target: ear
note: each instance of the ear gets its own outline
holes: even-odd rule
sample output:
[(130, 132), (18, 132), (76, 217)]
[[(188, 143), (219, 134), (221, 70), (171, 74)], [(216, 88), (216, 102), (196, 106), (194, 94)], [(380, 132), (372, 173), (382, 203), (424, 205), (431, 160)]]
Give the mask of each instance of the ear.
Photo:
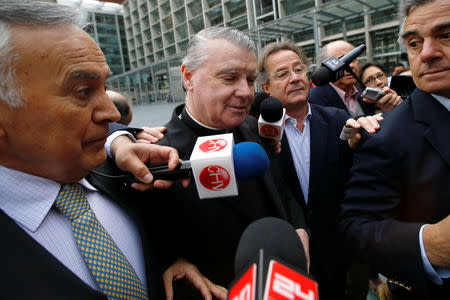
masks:
[(193, 89), (192, 79), (193, 73), (183, 64), (182, 63), (181, 69), (183, 82), (185, 87), (187, 91), (192, 91)]
[(267, 83), (263, 83), (262, 86), (265, 92), (269, 94), (270, 94), (270, 88), (268, 84)]
[(6, 121), (5, 121), (4, 117), (5, 117), (12, 113), (11, 112), (8, 106), (4, 101), (0, 99), (0, 151), (3, 151), (5, 144), (6, 146), (7, 138), (7, 132), (4, 125)]

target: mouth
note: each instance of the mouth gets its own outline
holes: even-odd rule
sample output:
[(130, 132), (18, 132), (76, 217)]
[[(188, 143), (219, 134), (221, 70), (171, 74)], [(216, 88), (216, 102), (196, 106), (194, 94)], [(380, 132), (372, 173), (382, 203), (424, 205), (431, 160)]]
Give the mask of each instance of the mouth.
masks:
[(439, 75), (445, 72), (448, 72), (450, 70), (450, 66), (449, 68), (445, 68), (436, 70), (430, 70), (422, 73), (421, 76), (428, 76)]
[(245, 114), (247, 110), (247, 106), (230, 106), (228, 107), (234, 111), (241, 112), (245, 112)]
[(303, 91), (306, 89), (303, 87), (297, 87), (288, 91), (289, 94), (292, 93)]
[(85, 145), (94, 144), (105, 144), (106, 142), (107, 136), (108, 138), (108, 134), (104, 134), (104, 135), (94, 138), (91, 139), (86, 142), (85, 141)]

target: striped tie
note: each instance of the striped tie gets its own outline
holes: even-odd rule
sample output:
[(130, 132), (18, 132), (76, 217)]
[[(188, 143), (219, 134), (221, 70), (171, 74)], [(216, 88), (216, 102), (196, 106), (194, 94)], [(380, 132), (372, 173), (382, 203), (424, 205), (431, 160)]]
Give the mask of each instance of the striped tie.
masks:
[(108, 299), (149, 299), (146, 290), (131, 265), (118, 247), (97, 219), (94, 213), (91, 209), (80, 184), (71, 184), (65, 186), (59, 194), (55, 202), (56, 208), (71, 222), (73, 233), (79, 249), (83, 257), (101, 290), (107, 295)]

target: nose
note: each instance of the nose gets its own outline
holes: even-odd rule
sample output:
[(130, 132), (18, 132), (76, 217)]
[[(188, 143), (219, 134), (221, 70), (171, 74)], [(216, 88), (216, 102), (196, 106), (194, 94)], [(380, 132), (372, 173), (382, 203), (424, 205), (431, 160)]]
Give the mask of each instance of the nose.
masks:
[(422, 47), (420, 54), (420, 57), (423, 62), (432, 61), (432, 60), (441, 59), (443, 55), (441, 45), (436, 39), (432, 38), (425, 38)]
[(253, 85), (249, 84), (249, 83), (246, 78), (238, 81), (237, 86), (235, 93), (236, 96), (244, 98), (248, 98), (252, 96), (254, 93), (254, 89)]
[(93, 113), (93, 121), (97, 123), (106, 122), (110, 123), (111, 122), (115, 122), (119, 120), (120, 118), (120, 114), (119, 112), (111, 100), (108, 96), (104, 90), (99, 97), (96, 102), (96, 106)]
[(301, 74), (301, 75), (296, 73), (294, 70), (290, 70), (289, 77), (289, 81), (292, 82), (296, 82), (300, 81), (301, 77), (305, 75), (306, 74)]

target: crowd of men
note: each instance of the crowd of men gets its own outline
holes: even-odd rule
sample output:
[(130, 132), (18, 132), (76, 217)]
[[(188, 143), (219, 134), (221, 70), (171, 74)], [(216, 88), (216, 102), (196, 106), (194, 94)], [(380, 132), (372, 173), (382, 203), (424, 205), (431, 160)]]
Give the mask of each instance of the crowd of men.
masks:
[[(0, 210), (0, 222), (5, 236), (0, 252), (6, 259), (1, 277), (3, 298), (12, 299), (226, 299), (229, 287), (236, 275), (233, 269), (235, 255), (241, 235), (250, 224), (265, 217), (275, 217), (290, 223), (305, 251), (306, 271), (318, 282), (320, 299), (365, 299), (369, 276), (349, 267), (355, 262), (364, 264), (372, 273), (385, 275), (385, 292), (375, 291), (380, 299), (449, 299), (450, 293), (450, 142), (446, 133), (450, 128), (450, 3), (446, 0), (403, 0), (399, 8), (402, 24), (399, 41), (407, 50), (412, 76), (417, 87), (404, 102), (393, 90), (378, 103), (364, 99), (354, 77), (348, 73), (338, 80), (321, 87), (311, 87), (308, 77), (308, 60), (300, 47), (288, 40), (267, 44), (257, 58), (255, 43), (237, 29), (218, 27), (206, 28), (191, 38), (180, 68), (187, 101), (177, 107), (163, 129), (136, 129), (117, 124), (121, 116), (111, 100), (122, 95), (105, 90), (110, 69), (100, 48), (83, 29), (86, 24), (80, 13), (72, 8), (45, 2), (0, 0)], [(196, 185), (187, 179), (174, 181), (154, 180), (147, 166), (167, 163), (171, 171), (183, 160), (189, 160), (197, 137), (231, 133), (236, 144), (250, 141), (262, 146), (269, 158), (269, 167), (260, 178), (238, 179), (238, 195), (200, 200)], [(256, 88), (261, 88), (268, 96), (279, 99), (286, 111), (284, 134), (280, 142), (259, 137), (257, 119), (249, 114)], [(323, 47), (321, 55), (340, 57), (355, 48), (346, 41), (334, 41)], [(339, 138), (343, 126), (360, 131), (347, 141)], [(353, 293), (359, 288), (351, 281), (359, 277), (364, 285), (361, 294)], [(356, 59), (348, 65), (357, 76), (359, 69)], [(129, 172), (139, 181), (131, 183)], [(373, 114), (380, 109), (383, 116)]]

